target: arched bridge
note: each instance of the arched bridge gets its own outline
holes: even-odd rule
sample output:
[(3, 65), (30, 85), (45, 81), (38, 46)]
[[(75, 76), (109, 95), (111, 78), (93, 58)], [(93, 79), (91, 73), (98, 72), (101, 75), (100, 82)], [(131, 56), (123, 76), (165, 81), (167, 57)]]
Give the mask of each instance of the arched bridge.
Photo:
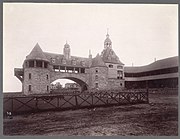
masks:
[(51, 83), (56, 80), (59, 79), (69, 79), (77, 83), (81, 86), (82, 90), (87, 90), (88, 88), (88, 74), (86, 73), (77, 73), (61, 72), (57, 72), (53, 71), (55, 72), (51, 72), (51, 76), (50, 81)]

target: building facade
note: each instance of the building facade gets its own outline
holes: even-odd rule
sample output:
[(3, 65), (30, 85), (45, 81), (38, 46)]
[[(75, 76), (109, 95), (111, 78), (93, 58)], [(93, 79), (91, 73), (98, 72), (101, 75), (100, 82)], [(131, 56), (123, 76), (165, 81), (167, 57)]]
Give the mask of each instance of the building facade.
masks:
[(95, 89), (102, 90), (118, 89), (147, 88), (178, 88), (178, 79), (179, 75), (178, 68), (179, 65), (178, 60), (178, 56), (173, 57), (156, 61), (150, 64), (145, 66), (135, 67), (125, 67), (113, 50), (112, 47), (112, 42), (108, 33), (104, 42), (104, 48), (100, 55), (99, 53), (93, 58), (90, 52), (88, 57), (83, 57), (71, 56), (71, 52), (70, 45), (66, 42), (63, 49), (63, 54), (59, 54), (43, 52), (38, 43), (33, 49), (23, 62), (23, 68), (15, 68), (15, 75), (22, 83), (22, 92), (27, 95), (32, 94), (44, 94), (49, 93), (52, 87), (51, 83), (58, 79), (69, 79), (75, 82), (80, 85), (82, 91), (90, 89), (91, 90)]
[(101, 90), (108, 89), (122, 89), (125, 87), (124, 68), (124, 64), (120, 61), (118, 57), (115, 53), (112, 48), (112, 42), (108, 33), (104, 42), (104, 48), (100, 55), (98, 54), (93, 58), (90, 52), (87, 58), (83, 57), (71, 56), (70, 50), (70, 45), (66, 42), (63, 49), (63, 54), (59, 54), (44, 52), (40, 47), (38, 42), (32, 50), (29, 55), (27, 55), (25, 61), (24, 59), (23, 68), (15, 68), (15, 75), (22, 83), (22, 92), (27, 95), (32, 94), (41, 94), (50, 93), (50, 88), (52, 82), (58, 79), (69, 79), (74, 81), (80, 85), (82, 91), (90, 89), (97, 89)]

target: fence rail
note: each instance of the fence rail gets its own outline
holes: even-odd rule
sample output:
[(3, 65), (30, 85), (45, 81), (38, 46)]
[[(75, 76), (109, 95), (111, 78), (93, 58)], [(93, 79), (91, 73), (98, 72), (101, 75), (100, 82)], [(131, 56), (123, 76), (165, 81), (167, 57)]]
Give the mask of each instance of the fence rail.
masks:
[(58, 94), (38, 95), (33, 95), (25, 96), (21, 95), (17, 96), (16, 95), (8, 96), (4, 96), (3, 103), (3, 112), (5, 113), (10, 110), (13, 114), (27, 112), (36, 112), (48, 110), (56, 110), (73, 109), (77, 109), (87, 107), (109, 106), (116, 105), (128, 104), (147, 103), (149, 102), (148, 90), (140, 90), (138, 91), (122, 91), (124, 92), (116, 91), (99, 91), (82, 93), (78, 92), (77, 91), (71, 94)]

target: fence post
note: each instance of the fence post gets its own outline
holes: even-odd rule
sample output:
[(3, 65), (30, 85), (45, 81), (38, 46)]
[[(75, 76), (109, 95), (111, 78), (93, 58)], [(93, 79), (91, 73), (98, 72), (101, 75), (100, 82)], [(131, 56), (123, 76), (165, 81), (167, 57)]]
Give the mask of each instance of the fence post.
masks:
[(75, 93), (75, 97), (76, 107), (78, 107), (78, 103), (77, 96)]
[(14, 112), (13, 107), (13, 98), (10, 99), (12, 99), (11, 104), (11, 112), (13, 113)]
[(149, 102), (149, 89), (147, 87), (146, 92), (146, 96), (147, 98), (146, 99), (148, 104)]

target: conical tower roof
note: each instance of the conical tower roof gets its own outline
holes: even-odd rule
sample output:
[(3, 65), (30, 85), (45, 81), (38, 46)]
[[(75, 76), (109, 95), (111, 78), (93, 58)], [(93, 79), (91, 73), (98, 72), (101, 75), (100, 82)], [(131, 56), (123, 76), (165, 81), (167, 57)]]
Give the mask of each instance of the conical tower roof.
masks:
[(106, 65), (99, 54), (98, 53), (96, 57), (92, 59), (92, 63), (91, 67), (108, 67)]
[(107, 48), (103, 50), (101, 54), (101, 56), (104, 62), (107, 63), (111, 63), (124, 65), (119, 59), (118, 57), (112, 49), (108, 48)]
[(37, 60), (41, 60), (48, 61), (48, 60), (40, 47), (38, 43), (37, 43), (34, 48), (33, 48), (31, 52), (26, 58), (26, 60), (36, 59)]

